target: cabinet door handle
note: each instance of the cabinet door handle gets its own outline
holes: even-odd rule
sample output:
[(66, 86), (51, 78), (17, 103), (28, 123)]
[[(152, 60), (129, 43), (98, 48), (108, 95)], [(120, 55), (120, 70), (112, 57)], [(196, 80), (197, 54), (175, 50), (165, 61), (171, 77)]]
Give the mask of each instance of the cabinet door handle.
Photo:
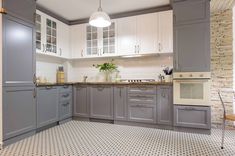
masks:
[(60, 50), (60, 56), (62, 56), (62, 49), (60, 47), (59, 52)]
[(69, 105), (69, 102), (65, 103), (61, 105), (65, 106)]
[(119, 88), (119, 96), (122, 97), (121, 90), (121, 88)]
[(65, 97), (63, 98), (69, 97), (70, 94), (65, 94), (61, 96)]
[(33, 83), (36, 84), (36, 74), (34, 74), (33, 77)]
[(33, 98), (36, 98), (36, 88), (34, 88), (33, 93)]
[(161, 50), (161, 46), (160, 48), (161, 44), (160, 42), (158, 45), (158, 50), (160, 53)]
[(70, 87), (65, 85), (62, 87), (66, 89)]
[(85, 56), (83, 54), (83, 49), (81, 52), (81, 57)]
[(47, 90), (52, 89), (52, 86), (47, 86), (45, 87)]

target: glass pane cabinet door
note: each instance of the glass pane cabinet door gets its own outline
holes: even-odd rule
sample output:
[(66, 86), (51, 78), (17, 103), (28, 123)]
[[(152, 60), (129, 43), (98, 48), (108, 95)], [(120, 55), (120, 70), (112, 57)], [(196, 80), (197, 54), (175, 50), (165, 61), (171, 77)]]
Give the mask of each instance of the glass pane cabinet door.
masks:
[(35, 21), (36, 25), (36, 49), (40, 51), (42, 51), (42, 43), (41, 36), (42, 38), (41, 33), (41, 15), (37, 14), (36, 15), (36, 20), (35, 18), (36, 23)]
[(46, 51), (48, 52), (57, 53), (57, 29), (56, 22), (53, 21), (49, 19), (47, 19), (46, 24), (47, 22), (46, 26), (47, 24), (46, 29)]
[(104, 28), (103, 29), (103, 54), (115, 54), (115, 25), (114, 21), (111, 25), (111, 26)]
[(88, 25), (86, 28), (86, 37), (87, 35), (86, 39), (87, 45), (86, 43), (87, 47), (86, 45), (87, 49), (87, 55), (90, 56), (94, 55), (98, 55), (98, 31), (96, 27), (93, 27)]

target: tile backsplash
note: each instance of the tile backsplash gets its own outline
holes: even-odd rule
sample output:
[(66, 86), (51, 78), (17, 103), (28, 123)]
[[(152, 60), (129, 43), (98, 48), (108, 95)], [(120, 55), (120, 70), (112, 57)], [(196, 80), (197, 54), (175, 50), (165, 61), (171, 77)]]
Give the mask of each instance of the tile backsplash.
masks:
[[(78, 60), (70, 62), (65, 62), (62, 60), (55, 60), (44, 58), (37, 58), (37, 76), (46, 77), (49, 82), (56, 82), (56, 71), (59, 66), (63, 65), (67, 76), (67, 81), (82, 81), (84, 76), (88, 76), (87, 81), (104, 81), (104, 75), (97, 70), (92, 64), (101, 64), (108, 61), (111, 61), (111, 59), (90, 59)], [(172, 67), (173, 63), (172, 56), (154, 56), (152, 57), (129, 58), (119, 58), (114, 60), (114, 63), (118, 66), (119, 74), (121, 77), (121, 79), (134, 79), (149, 78), (157, 80), (159, 74), (163, 74), (162, 69), (167, 66)], [(116, 74), (114, 72), (113, 76), (114, 78)]]

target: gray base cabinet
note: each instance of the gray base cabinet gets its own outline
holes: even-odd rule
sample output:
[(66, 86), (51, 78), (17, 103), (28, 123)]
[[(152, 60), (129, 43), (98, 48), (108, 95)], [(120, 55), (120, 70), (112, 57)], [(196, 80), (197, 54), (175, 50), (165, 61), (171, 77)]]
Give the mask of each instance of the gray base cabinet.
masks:
[(35, 87), (7, 87), (3, 89), (3, 139), (5, 140), (25, 133), (36, 129), (36, 100), (34, 94), (35, 96)]
[(98, 85), (94, 86), (91, 86), (90, 89), (90, 117), (93, 118), (102, 119), (106, 119), (113, 120), (114, 119), (113, 106), (113, 87), (109, 85)]
[(211, 129), (211, 109), (210, 107), (196, 106), (189, 106), (179, 105), (175, 105), (174, 108), (174, 126), (181, 127), (197, 128), (204, 129)]
[(56, 87), (38, 87), (37, 90), (37, 128), (40, 128), (56, 122), (59, 120), (59, 115), (58, 117), (59, 108), (58, 110), (59, 104), (58, 106), (59, 101), (58, 92), (58, 88)]
[(171, 125), (173, 124), (173, 96), (172, 91), (173, 93), (172, 86), (158, 86), (157, 89), (157, 122), (158, 124)]
[(156, 87), (154, 86), (129, 86), (128, 91), (128, 121), (140, 122), (145, 123), (156, 123)]
[(126, 121), (127, 119), (127, 112), (128, 114), (127, 109), (128, 109), (127, 106), (127, 86), (115, 86), (114, 89), (114, 120), (122, 120)]
[(72, 91), (72, 86), (60, 86), (59, 89), (59, 118), (60, 122), (62, 120), (68, 119), (66, 118), (71, 118), (72, 116), (72, 108), (73, 104), (72, 101), (73, 103), (72, 96), (73, 98)]
[(83, 117), (90, 117), (89, 104), (89, 91), (88, 86), (84, 85), (76, 85), (76, 87), (75, 85), (73, 89), (74, 91), (74, 109), (73, 114), (74, 116)]

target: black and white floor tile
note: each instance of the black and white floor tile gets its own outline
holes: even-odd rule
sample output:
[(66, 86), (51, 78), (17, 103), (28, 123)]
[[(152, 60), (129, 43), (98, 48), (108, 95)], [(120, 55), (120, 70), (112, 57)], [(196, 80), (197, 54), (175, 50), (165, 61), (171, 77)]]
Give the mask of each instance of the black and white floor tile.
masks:
[(126, 156), (124, 155), (133, 156), (152, 156), (198, 156), (235, 156), (235, 131), (226, 131), (225, 149), (220, 149), (221, 137), (221, 130), (217, 129), (213, 129), (211, 135), (205, 135), (188, 133), (178, 132), (148, 128), (128, 126), (116, 125), (101, 123), (97, 123), (77, 121), (71, 121), (69, 122), (49, 129), (41, 132), (33, 136), (8, 146), (0, 151), (0, 156), (81, 156), (99, 156)]

